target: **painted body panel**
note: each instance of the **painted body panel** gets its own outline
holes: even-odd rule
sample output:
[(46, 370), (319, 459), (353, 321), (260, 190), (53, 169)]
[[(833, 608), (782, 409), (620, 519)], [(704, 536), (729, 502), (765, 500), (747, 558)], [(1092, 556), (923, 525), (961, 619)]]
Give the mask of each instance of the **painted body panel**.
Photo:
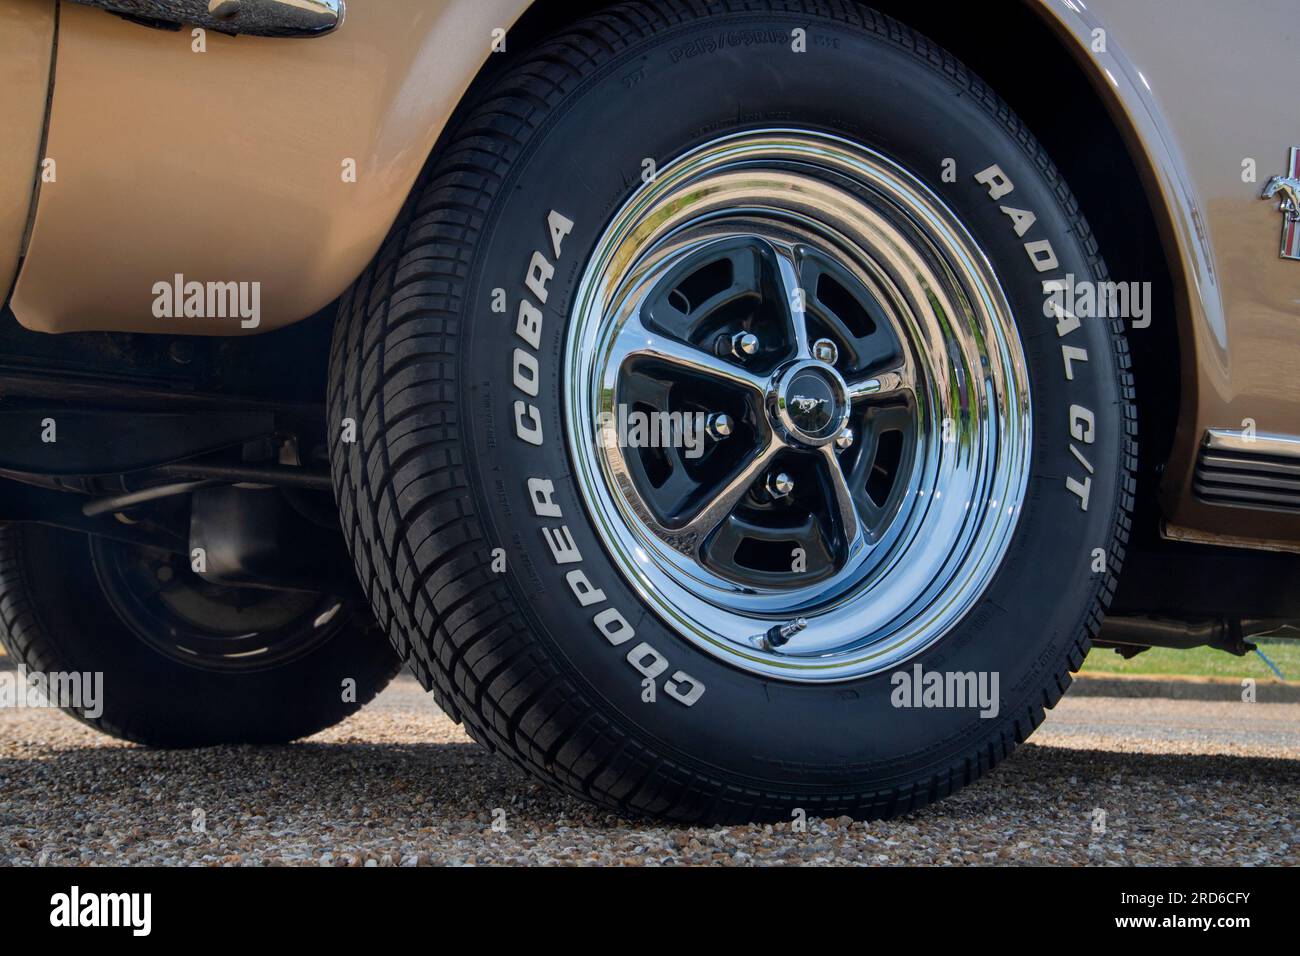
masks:
[[(1065, 0), (1031, 0), (1059, 25), (1126, 134), (1145, 179), (1174, 273), (1182, 359), (1181, 418), (1162, 488), (1162, 502), (1172, 536), (1199, 539), (1206, 534), (1287, 542), (1300, 541), (1300, 516), (1208, 505), (1195, 499), (1190, 486), (1199, 444), (1209, 428), (1240, 428), (1250, 419), (1259, 432), (1300, 435), (1300, 263), (1279, 257), (1282, 219), (1277, 202), (1261, 199), (1264, 182), (1286, 171), (1289, 148), (1300, 143), (1300, 100), (1291, 94), (1295, 66), (1294, 31), (1277, 27), (1293, 20), (1292, 0), (1253, 0), (1248, 6), (1208, 0), (1092, 0), (1086, 5)], [(1094, 29), (1106, 30), (1106, 52), (1093, 52)], [(1255, 181), (1243, 181), (1243, 160), (1257, 163)], [(1161, 396), (1143, 393), (1139, 382), (1139, 401), (1161, 401)]]
[(0, 303), (7, 298), (17, 272), (35, 189), (44, 127), (54, 43), (56, 12), (55, 0), (0, 0), (0, 123), (4, 145), (0, 152)]
[[(162, 320), (153, 316), (154, 286), (178, 274), (197, 282), (260, 282), (261, 332), (302, 319), (335, 299), (372, 259), (448, 118), (490, 52), (492, 29), (510, 27), (526, 0), (386, 0), (350, 5), (344, 28), (324, 37), (299, 41), (206, 34), (206, 53), (193, 52), (191, 32), (149, 29), (92, 8), (66, 3), (62, 9), (53, 102), (46, 153), (58, 162), (58, 184), (42, 191), (25, 264), (10, 304), (22, 325), (50, 332), (102, 329), (246, 335), (237, 320)], [(344, 182), (344, 161), (356, 160), (356, 182)]]

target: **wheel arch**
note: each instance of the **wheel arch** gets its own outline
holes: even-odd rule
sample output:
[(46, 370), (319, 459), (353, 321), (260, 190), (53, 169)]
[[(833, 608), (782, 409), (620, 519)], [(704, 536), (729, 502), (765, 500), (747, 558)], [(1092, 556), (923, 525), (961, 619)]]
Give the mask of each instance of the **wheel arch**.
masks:
[[(873, 5), (936, 40), (992, 85), (1033, 131), (1060, 170), (1088, 220), (1114, 280), (1151, 282), (1154, 307), (1150, 327), (1129, 333), (1137, 392), (1140, 443), (1135, 525), (1139, 540), (1158, 538), (1163, 517), (1176, 511), (1192, 474), (1201, 427), (1201, 388), (1208, 369), (1227, 369), (1227, 335), (1213, 252), (1189, 168), (1143, 73), (1124, 51), (1124, 36), (1109, 30), (1097, 14), (1067, 0), (1022, 0), (999, 11), (996, 23), (1002, 41), (992, 44), (987, 10), (968, 7), (955, 11), (928, 4), (916, 9), (905, 0), (881, 0)], [(1098, 30), (1105, 31), (1106, 53), (1091, 49)]]

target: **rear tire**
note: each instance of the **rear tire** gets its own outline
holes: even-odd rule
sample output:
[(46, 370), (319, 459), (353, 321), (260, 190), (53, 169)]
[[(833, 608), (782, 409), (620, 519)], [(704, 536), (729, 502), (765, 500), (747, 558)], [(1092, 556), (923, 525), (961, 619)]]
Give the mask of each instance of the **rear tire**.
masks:
[[(568, 791), (621, 811), (692, 821), (786, 818), (795, 807), (820, 815), (890, 816), (927, 804), (978, 778), (1031, 733), (1080, 667), (1113, 592), (1127, 539), (1137, 449), (1128, 356), (1120, 322), (1090, 320), (1073, 329), (1044, 317), (1044, 279), (1107, 276), (1087, 226), (1048, 157), (1006, 105), (946, 52), (900, 24), (849, 2), (626, 3), (591, 17), (526, 55), (456, 124), (419, 182), (378, 258), (342, 300), (332, 353), (329, 413), (334, 437), (355, 425), (356, 441), (332, 445), (332, 465), (345, 533), (378, 619), (439, 705), (482, 743)], [(807, 608), (809, 627), (784, 650), (753, 641), (801, 612), (799, 603), (765, 616), (748, 606), (770, 586), (781, 604), (781, 568), (699, 560), (682, 575), (668, 572), (674, 546), (696, 560), (699, 541), (642, 534), (636, 508), (600, 504), (622, 493), (583, 461), (591, 425), (574, 412), (579, 379), (595, 351), (574, 327), (601, 289), (602, 267), (641, 262), (653, 249), (602, 258), (608, 232), (698, 157), (745, 137), (798, 139), (810, 160), (782, 159), (779, 176), (819, 178), (841, 198), (878, 204), (882, 188), (814, 170), (818, 142), (842, 144), (845, 156), (878, 157), (915, 200), (956, 217), (954, 256), (934, 277), (992, 268), (988, 310), (1014, 319), (978, 334), (914, 348), (906, 321), (886, 316), (925, 376), (981, 347), (1004, 365), (973, 363), (951, 388), (917, 389), (908, 428), (930, 443), (945, 399), (987, 376), (987, 388), (957, 403), (959, 447), (1010, 460), (1020, 428), (1028, 449), (1001, 474), (1005, 499), (972, 478), (966, 509), (1012, 518), (930, 547), (996, 551), (958, 602), (962, 574), (943, 587), (957, 611), (908, 645), (856, 590)], [(997, 679), (990, 713), (957, 704), (932, 707), (894, 693), (916, 669)], [(784, 427), (772, 409), (796, 398), (815, 410), (820, 398), (807, 391), (763, 409), (729, 408), (744, 433)], [(834, 673), (816, 674), (820, 614), (844, 631), (847, 606), (863, 624), (825, 649)], [(692, 593), (691, 568), (712, 582), (743, 581), (731, 603)], [(708, 329), (773, 334), (770, 320), (731, 312)], [(746, 491), (746, 529), (776, 507), (759, 480)], [(789, 442), (796, 468), (827, 450), (811, 431)], [(739, 208), (777, 209), (800, 186), (747, 196)], [(663, 201), (664, 222), (712, 192), (704, 186)], [(954, 328), (987, 305), (972, 292), (969, 309), (931, 304)], [(834, 528), (830, 515), (821, 581), (839, 581)], [(659, 324), (653, 337), (675, 348), (708, 348)], [(931, 443), (907, 465), (959, 454)], [(723, 356), (724, 374), (740, 380), (747, 356)], [(675, 290), (678, 313), (694, 315), (685, 282)], [(762, 341), (755, 355), (778, 366), (784, 353)], [(751, 188), (744, 177), (716, 181), (717, 190)], [(918, 241), (917, 262), (945, 252)], [(805, 30), (807, 52), (792, 51), (794, 30)], [(713, 600), (715, 633), (699, 623)], [(945, 479), (927, 501), (960, 487)], [(981, 419), (1003, 397), (1002, 419)]]
[[(166, 555), (40, 525), (15, 524), (0, 528), (0, 639), (14, 662), (33, 674), (101, 674), (99, 699), (63, 709), (84, 723), (114, 737), (160, 748), (282, 743), (313, 734), (346, 718), (372, 699), (395, 676), (400, 661), (357, 599), (210, 587), (170, 560), (165, 575), (176, 597), (167, 602), (127, 583), (138, 580), (139, 561), (163, 569)], [(234, 654), (223, 658), (217, 652), (227, 644)], [(262, 624), (260, 647), (254, 634)]]

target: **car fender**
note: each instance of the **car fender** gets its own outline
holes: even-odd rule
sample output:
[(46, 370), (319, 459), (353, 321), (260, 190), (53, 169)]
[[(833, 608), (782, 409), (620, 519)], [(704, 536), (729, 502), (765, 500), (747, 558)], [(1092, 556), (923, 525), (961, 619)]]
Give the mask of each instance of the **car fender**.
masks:
[[(153, 29), (83, 5), (62, 4), (46, 155), (57, 164), (57, 181), (43, 183), (24, 264), (10, 304), (21, 325), (43, 332), (98, 330), (211, 334), (261, 333), (310, 316), (341, 294), (374, 256), (446, 122), (491, 52), (494, 30), (506, 30), (529, 4), (524, 0), (387, 0), (349, 5), (344, 26), (329, 35), (304, 40)], [(154, 286), (179, 274), (187, 281), (260, 283), (261, 320), (251, 331), (228, 319), (156, 318)]]

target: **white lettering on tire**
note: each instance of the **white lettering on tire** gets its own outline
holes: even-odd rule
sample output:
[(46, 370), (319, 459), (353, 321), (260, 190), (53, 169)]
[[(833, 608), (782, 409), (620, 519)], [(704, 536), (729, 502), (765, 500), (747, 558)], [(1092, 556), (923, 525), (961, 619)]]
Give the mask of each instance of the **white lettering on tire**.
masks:
[[(514, 400), (513, 407), (516, 437), (528, 444), (540, 448), (545, 440), (540, 409), (527, 399), (537, 398), (541, 391), (542, 368), (540, 350), (544, 315), (541, 309), (550, 297), (548, 284), (556, 273), (556, 263), (561, 259), (563, 243), (574, 227), (573, 221), (552, 209), (547, 217), (547, 229), (550, 239), (550, 256), (540, 248), (532, 253), (524, 277), (525, 294), (521, 297), (514, 334), (526, 347), (514, 347), (510, 357), (511, 388), (525, 397)], [(581, 566), (584, 559), (567, 524), (543, 524), (539, 530), (555, 565), (562, 569), (571, 594), (583, 610), (595, 609), (590, 619), (597, 633), (613, 648), (624, 646), (637, 637), (635, 629), (617, 608), (609, 604), (605, 591), (594, 585)], [(671, 669), (668, 658), (644, 640), (636, 643), (624, 658), (636, 675), (636, 688), (641, 689), (643, 680), (654, 681)], [(526, 480), (527, 494), (536, 518), (563, 520), (563, 511), (555, 499), (555, 483), (550, 477), (531, 477)], [(675, 670), (663, 685), (665, 695), (686, 707), (692, 707), (706, 691), (704, 683), (681, 670)]]
[[(1093, 467), (1078, 446), (1072, 442), (1068, 448), (1085, 473), (1082, 477), (1068, 474), (1064, 480), (1067, 490), (1078, 498), (1080, 509), (1086, 513), (1089, 505)], [(998, 202), (1015, 191), (1015, 185), (996, 163), (974, 174), (974, 179), (987, 189), (989, 199)], [(1059, 261), (1049, 239), (1030, 239), (1024, 243), (1024, 249), (1037, 272), (1044, 273), (1059, 268)], [(1092, 444), (1095, 439), (1095, 414), (1079, 405), (1071, 405), (1069, 412), (1069, 426), (1071, 438), (1084, 444)], [(1044, 306), (1044, 316), (1056, 318), (1056, 332), (1060, 340), (1080, 329), (1080, 321), (1064, 307), (1057, 296), (1052, 296)], [(999, 209), (1005, 215), (1018, 238), (1024, 238), (1039, 219), (1034, 212), (999, 203)], [(1074, 381), (1076, 364), (1089, 362), (1089, 355), (1085, 347), (1062, 341), (1061, 350), (1066, 381)], [(1064, 279), (1044, 279), (1042, 284), (1045, 294), (1064, 287)]]

